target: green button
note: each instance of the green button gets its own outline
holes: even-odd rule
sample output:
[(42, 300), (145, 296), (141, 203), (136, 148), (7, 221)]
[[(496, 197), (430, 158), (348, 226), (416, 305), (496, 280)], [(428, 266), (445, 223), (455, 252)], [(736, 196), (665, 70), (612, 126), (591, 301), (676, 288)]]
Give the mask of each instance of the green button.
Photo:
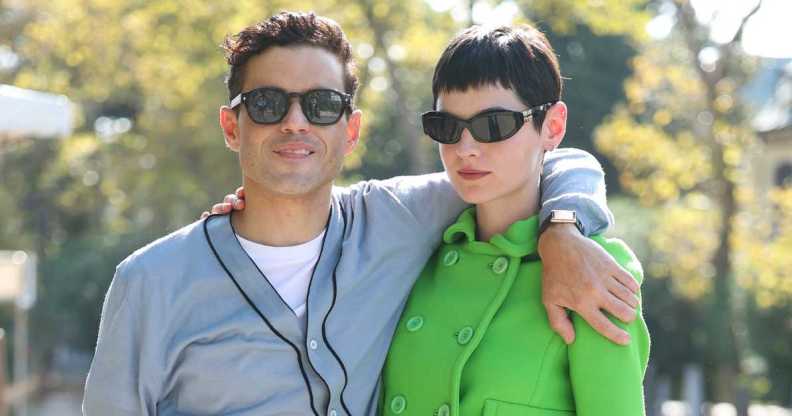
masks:
[(417, 331), (423, 327), (424, 321), (422, 317), (420, 316), (413, 316), (408, 320), (406, 324), (406, 328), (409, 332), (413, 332)]
[(509, 263), (508, 259), (505, 257), (498, 257), (492, 265), (492, 270), (497, 274), (501, 274), (505, 272), (507, 270)]
[(468, 343), (471, 339), (473, 335), (474, 332), (472, 327), (467, 326), (463, 328), (458, 332), (457, 336), (457, 340), (460, 345), (464, 345)]
[(443, 261), (446, 266), (450, 266), (456, 263), (459, 259), (459, 253), (455, 250), (451, 250), (446, 253), (443, 259)]
[(405, 410), (406, 406), (406, 400), (402, 395), (397, 395), (391, 400), (390, 407), (391, 411), (396, 414), (401, 414)]
[(437, 416), (449, 416), (450, 414), (450, 408), (447, 404), (443, 404), (443, 405), (439, 407), (436, 413)]

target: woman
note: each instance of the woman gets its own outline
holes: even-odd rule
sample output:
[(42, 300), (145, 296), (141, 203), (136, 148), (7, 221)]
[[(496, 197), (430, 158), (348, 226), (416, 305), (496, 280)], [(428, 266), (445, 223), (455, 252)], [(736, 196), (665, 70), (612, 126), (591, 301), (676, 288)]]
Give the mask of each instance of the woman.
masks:
[[(544, 153), (557, 147), (565, 134), (567, 110), (561, 99), (562, 82), (556, 57), (545, 36), (532, 27), (471, 27), (452, 40), (435, 67), (433, 89), (435, 110), (423, 115), (424, 131), (438, 143), (443, 164), (457, 193), (467, 202), (476, 206), (465, 211), (444, 233), (443, 242), (425, 267), (411, 293), (398, 326), (384, 367), (381, 415), (470, 415), (549, 416), (553, 415), (634, 416), (644, 414), (642, 381), (648, 359), (649, 336), (639, 308), (639, 318), (629, 325), (618, 323), (633, 339), (628, 346), (617, 346), (598, 334), (581, 317), (573, 316), (577, 339), (569, 346), (550, 328), (541, 301), (541, 262), (537, 256), (538, 220), (540, 193), (539, 182)], [(592, 237), (641, 283), (642, 267), (629, 248), (619, 240)]]

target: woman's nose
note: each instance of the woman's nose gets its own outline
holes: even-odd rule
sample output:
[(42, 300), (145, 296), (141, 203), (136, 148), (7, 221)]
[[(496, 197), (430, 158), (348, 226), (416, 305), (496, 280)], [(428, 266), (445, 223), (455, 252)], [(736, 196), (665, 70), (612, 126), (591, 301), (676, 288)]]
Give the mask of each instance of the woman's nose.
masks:
[(457, 144), (456, 152), (458, 156), (462, 158), (469, 157), (474, 157), (479, 156), (480, 152), (480, 143), (475, 140), (467, 128), (462, 131), (459, 142)]

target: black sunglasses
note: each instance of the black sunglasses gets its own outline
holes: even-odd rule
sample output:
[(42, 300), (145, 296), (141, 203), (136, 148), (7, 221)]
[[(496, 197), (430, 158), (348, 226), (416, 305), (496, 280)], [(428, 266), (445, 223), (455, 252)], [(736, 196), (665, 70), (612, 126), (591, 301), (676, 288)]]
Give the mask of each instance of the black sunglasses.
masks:
[(251, 119), (257, 124), (275, 124), (280, 122), (289, 111), (291, 97), (298, 97), (301, 109), (307, 120), (313, 125), (331, 125), (336, 123), (347, 109), (351, 109), (351, 95), (330, 89), (313, 89), (303, 93), (287, 92), (281, 89), (272, 87), (263, 87), (239, 94), (231, 100), (230, 107), (234, 108), (243, 102)]
[(525, 121), (538, 113), (547, 111), (556, 102), (549, 102), (520, 112), (508, 110), (486, 110), (466, 120), (461, 119), (445, 112), (433, 111), (422, 114), (423, 131), (432, 139), (442, 144), (454, 144), (460, 140), (463, 129), (467, 128), (476, 141), (486, 143), (502, 141), (511, 137), (524, 125)]

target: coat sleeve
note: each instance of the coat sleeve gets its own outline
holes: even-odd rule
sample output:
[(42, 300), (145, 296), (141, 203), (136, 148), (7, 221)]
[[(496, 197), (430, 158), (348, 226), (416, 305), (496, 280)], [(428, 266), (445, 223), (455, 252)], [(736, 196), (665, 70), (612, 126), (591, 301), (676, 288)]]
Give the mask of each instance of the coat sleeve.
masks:
[(588, 236), (601, 233), (614, 224), (614, 218), (607, 205), (606, 189), (602, 167), (595, 157), (583, 150), (571, 148), (565, 148), (546, 153), (541, 183), (541, 197), (540, 224), (544, 223), (549, 217), (552, 210), (575, 210), (584, 234)]
[(96, 349), (86, 381), (82, 410), (84, 416), (126, 416), (155, 415), (159, 385), (158, 376), (150, 370), (156, 368), (153, 357), (158, 354), (155, 350), (163, 341), (158, 334), (149, 333), (150, 323), (146, 323), (148, 314), (144, 302), (144, 273), (128, 258), (119, 265), (106, 295), (102, 310)]
[[(630, 345), (621, 346), (611, 342), (597, 332), (577, 314), (572, 314), (577, 337), (568, 350), (571, 382), (576, 406), (577, 416), (636, 416), (645, 414), (643, 387), (643, 379), (648, 362), (650, 343), (649, 334), (639, 306), (637, 313), (638, 317), (631, 323), (626, 325), (614, 317), (610, 317), (611, 321), (628, 332), (631, 338)], [(621, 240), (591, 237), (604, 247), (640, 284), (643, 278), (643, 273), (640, 263), (630, 249)]]

